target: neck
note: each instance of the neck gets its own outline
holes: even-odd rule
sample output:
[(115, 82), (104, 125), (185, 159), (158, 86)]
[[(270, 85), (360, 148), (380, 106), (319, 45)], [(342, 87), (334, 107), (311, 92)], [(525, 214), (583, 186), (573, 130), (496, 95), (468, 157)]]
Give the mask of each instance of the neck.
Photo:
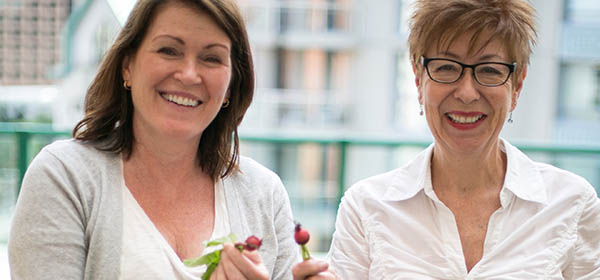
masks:
[(503, 183), (506, 170), (506, 155), (500, 149), (498, 140), (496, 142), (476, 152), (471, 152), (467, 154), (454, 152), (441, 146), (435, 145), (431, 162), (432, 183), (437, 193), (439, 191), (457, 193), (471, 193), (485, 191), (499, 191)]
[(203, 172), (197, 161), (197, 142), (186, 143), (160, 143), (154, 139), (140, 139), (136, 138), (131, 155), (128, 159), (124, 161), (124, 167), (134, 176), (135, 180), (144, 181), (155, 186), (182, 186), (186, 183), (193, 182), (199, 179), (206, 180), (209, 176)]

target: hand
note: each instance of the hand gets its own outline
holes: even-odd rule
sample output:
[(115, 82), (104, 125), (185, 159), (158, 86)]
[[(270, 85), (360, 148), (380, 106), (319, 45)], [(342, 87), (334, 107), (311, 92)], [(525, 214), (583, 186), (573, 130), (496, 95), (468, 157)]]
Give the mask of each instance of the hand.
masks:
[(261, 258), (257, 251), (250, 252), (245, 249), (242, 253), (230, 243), (225, 243), (221, 253), (221, 258), (217, 267), (210, 277), (211, 280), (236, 279), (264, 280), (268, 280), (270, 276), (266, 268), (262, 262)]
[(333, 280), (338, 279), (333, 271), (328, 269), (329, 267), (328, 263), (320, 260), (316, 260), (312, 258), (294, 265), (292, 272), (295, 280)]

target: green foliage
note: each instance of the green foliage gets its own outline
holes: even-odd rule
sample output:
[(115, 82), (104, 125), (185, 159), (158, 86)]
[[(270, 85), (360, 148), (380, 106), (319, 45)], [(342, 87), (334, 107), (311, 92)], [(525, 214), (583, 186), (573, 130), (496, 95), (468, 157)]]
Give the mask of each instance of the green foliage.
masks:
[[(201, 278), (204, 280), (208, 280), (213, 272), (216, 268), (220, 260), (221, 256), (221, 248), (205, 255), (201, 256), (197, 258), (189, 259), (184, 260), (184, 265), (192, 267), (202, 265), (207, 265), (207, 269)], [(213, 240), (205, 241), (204, 246), (205, 249), (209, 247), (216, 246), (220, 246), (226, 243), (230, 243), (234, 244), (236, 241), (236, 236), (232, 233), (227, 236), (219, 238)]]

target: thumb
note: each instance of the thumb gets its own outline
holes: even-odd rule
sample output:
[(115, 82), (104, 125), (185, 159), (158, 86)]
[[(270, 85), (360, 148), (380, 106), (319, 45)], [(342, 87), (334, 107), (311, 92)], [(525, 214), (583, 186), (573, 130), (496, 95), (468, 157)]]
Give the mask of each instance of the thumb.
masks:
[(318, 274), (327, 270), (329, 266), (327, 262), (319, 260), (313, 259), (311, 259), (295, 264), (292, 269), (292, 273), (295, 279), (304, 279)]

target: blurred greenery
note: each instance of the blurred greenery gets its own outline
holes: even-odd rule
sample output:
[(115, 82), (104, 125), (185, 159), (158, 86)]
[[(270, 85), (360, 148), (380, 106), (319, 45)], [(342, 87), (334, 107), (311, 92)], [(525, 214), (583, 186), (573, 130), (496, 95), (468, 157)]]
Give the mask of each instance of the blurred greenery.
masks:
[(39, 110), (32, 114), (32, 116), (27, 116), (27, 111), (28, 105), (24, 104), (17, 104), (19, 105), (12, 104), (0, 103), (0, 122), (26, 122), (52, 124), (52, 117), (50, 112), (42, 110)]

